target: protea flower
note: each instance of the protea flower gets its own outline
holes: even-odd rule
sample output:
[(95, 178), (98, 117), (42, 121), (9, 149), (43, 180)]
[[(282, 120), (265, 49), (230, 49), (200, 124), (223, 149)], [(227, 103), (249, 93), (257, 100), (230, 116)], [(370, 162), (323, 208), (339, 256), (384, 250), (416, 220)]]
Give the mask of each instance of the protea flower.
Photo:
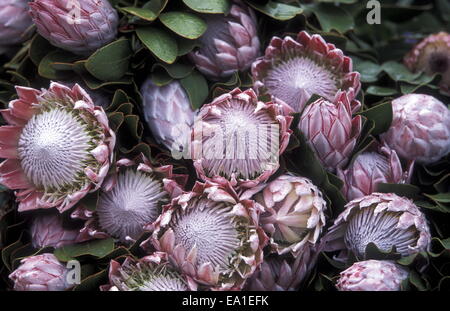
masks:
[(442, 74), (442, 79), (440, 83), (442, 89), (448, 92), (450, 88), (450, 34), (443, 32), (438, 32), (440, 33), (430, 35), (417, 44), (404, 58), (404, 63), (411, 71), (416, 72), (422, 71), (429, 75), (438, 74)]
[(309, 99), (314, 93), (323, 97), (331, 102), (339, 90), (346, 91), (351, 102), (360, 90), (360, 73), (352, 71), (352, 60), (348, 57), (343, 55), (343, 52), (332, 44), (328, 43), (319, 35), (309, 35), (306, 31), (301, 31), (295, 40), (289, 36), (282, 39), (278, 37), (273, 37), (265, 52), (264, 56), (253, 63), (252, 68), (254, 87), (260, 94), (269, 94), (282, 100), (292, 107), (297, 112), (301, 112)]
[(420, 163), (427, 164), (437, 161), (450, 152), (450, 113), (448, 108), (441, 102), (432, 96), (420, 94), (409, 94), (400, 97), (392, 101), (393, 115), (393, 120), (390, 129), (385, 133), (381, 135), (381, 139), (401, 157), (408, 160), (415, 160)]
[(77, 84), (81, 87), (88, 93), (92, 100), (95, 105), (103, 107), (105, 110), (111, 105), (112, 101), (109, 94), (101, 90), (93, 90), (91, 89), (85, 84), (83, 80), (77, 79), (79, 80), (77, 80), (58, 82), (70, 88), (71, 88), (76, 84)]
[(267, 237), (258, 225), (258, 213), (254, 201), (246, 200), (240, 200), (230, 185), (224, 186), (208, 182), (204, 184), (197, 182), (191, 192), (185, 193), (174, 199), (154, 224), (154, 231), (150, 240), (143, 242), (142, 247), (147, 248), (150, 242), (159, 251), (167, 253), (169, 260), (183, 272), (201, 284), (209, 286), (217, 290), (241, 289), (244, 282), (255, 270), (261, 263), (263, 259), (263, 248), (267, 241)]
[(0, 0), (0, 54), (11, 46), (24, 42), (26, 30), (33, 24), (28, 14), (28, 0)]
[(242, 91), (237, 88), (230, 92), (218, 97), (211, 103), (203, 106), (199, 113), (199, 121), (195, 122), (193, 134), (193, 153), (194, 165), (200, 179), (212, 181), (218, 183), (226, 183), (231, 182), (233, 186), (249, 188), (267, 180), (279, 167), (279, 156), (287, 146), (291, 132), (290, 127), (292, 117), (288, 115), (290, 108), (282, 103), (272, 102), (267, 103), (259, 102), (253, 90)]
[(338, 216), (333, 225), (322, 239), (323, 244), (322, 248), (326, 251), (330, 251), (343, 250), (338, 259), (346, 260), (349, 251), (359, 259), (365, 259), (365, 254), (366, 248), (369, 243), (374, 243), (381, 251), (388, 252), (395, 248), (395, 251), (403, 256), (411, 255), (419, 252), (428, 250), (431, 240), (430, 231), (425, 216), (411, 200), (398, 196), (392, 193), (374, 193), (347, 203), (345, 211)]
[(291, 253), (296, 257), (300, 254), (314, 247), (325, 224), (325, 217), (326, 203), (319, 189), (307, 178), (290, 175), (282, 175), (277, 178), (266, 185), (259, 186), (249, 190), (242, 195), (242, 198), (250, 197), (263, 207), (264, 212), (260, 215), (260, 223), (265, 232), (270, 238), (270, 244), (273, 251), (279, 254)]
[(34, 248), (38, 248), (51, 247), (57, 248), (65, 245), (70, 244), (76, 243), (79, 234), (79, 230), (75, 229), (68, 229), (64, 228), (63, 224), (63, 220), (62, 216), (56, 213), (49, 214), (45, 214), (39, 215), (34, 216), (32, 221), (31, 228), (31, 234), (32, 244)]
[(0, 157), (8, 159), (0, 164), (0, 182), (8, 188), (16, 190), (16, 195), (19, 202), (19, 211), (55, 207), (61, 212), (70, 208), (89, 192), (99, 188), (109, 168), (115, 143), (115, 134), (109, 127), (107, 118), (103, 108), (94, 105), (88, 94), (76, 84), (72, 89), (57, 83), (51, 83), (49, 90), (39, 90), (23, 87), (16, 87), (19, 99), (11, 101), (8, 109), (1, 110), (2, 116), (10, 125), (0, 127)]
[(352, 118), (352, 111), (350, 99), (345, 92), (339, 92), (332, 103), (323, 98), (320, 98), (306, 107), (303, 112), (299, 124), (299, 128), (306, 138), (320, 160), (327, 170), (333, 172), (338, 168), (340, 168), (347, 164), (350, 157), (355, 147), (361, 132), (362, 126), (362, 119), (359, 115)]
[(118, 28), (118, 15), (116, 10), (114, 10), (108, 0), (35, 0), (29, 4), (31, 16), (37, 27), (37, 31), (52, 44), (57, 47), (64, 49), (79, 55), (88, 55), (114, 40), (116, 36)]
[(207, 24), (207, 31), (198, 39), (202, 46), (189, 54), (190, 58), (200, 72), (213, 79), (220, 79), (231, 75), (237, 71), (244, 71), (250, 68), (251, 64), (260, 54), (260, 43), (257, 34), (257, 24), (255, 15), (252, 9), (239, 0), (233, 0), (229, 13), (227, 15), (205, 14), (203, 17)]
[(118, 291), (180, 291), (197, 290), (197, 284), (187, 276), (181, 274), (168, 263), (166, 259), (166, 254), (162, 253), (155, 253), (137, 260), (127, 256), (122, 265), (115, 260), (111, 260), (109, 270), (109, 278), (110, 284), (101, 287), (101, 290)]
[(153, 83), (151, 79), (147, 79), (143, 84), (141, 88), (141, 92), (143, 99), (143, 107), (144, 117), (157, 143), (161, 144), (170, 150), (176, 153), (185, 151), (190, 141), (190, 134), (196, 113), (192, 108), (186, 92), (178, 81), (174, 81), (164, 86), (158, 86)]
[(8, 276), (14, 283), (14, 290), (19, 291), (63, 291), (72, 286), (68, 284), (66, 277), (68, 270), (52, 253), (45, 253), (40, 255), (31, 256), (21, 260), (21, 265)]
[(154, 167), (145, 156), (141, 155), (133, 160), (124, 158), (116, 162), (117, 172), (107, 177), (102, 187), (95, 213), (81, 206), (73, 213), (71, 217), (86, 220), (85, 226), (81, 231), (81, 239), (102, 238), (106, 235), (114, 237), (124, 243), (135, 240), (144, 232), (143, 226), (155, 221), (160, 214), (163, 206), (169, 203), (171, 198), (180, 194), (182, 190), (177, 181), (184, 186), (187, 176), (172, 174), (172, 166)]
[(386, 146), (382, 146), (375, 150), (369, 150), (358, 155), (346, 170), (342, 170), (338, 169), (338, 177), (345, 182), (342, 190), (348, 201), (365, 196), (377, 191), (378, 184), (383, 183), (395, 183), (397, 184), (409, 182), (412, 172), (414, 162), (410, 160), (406, 171), (403, 170), (402, 165), (395, 151)]
[(340, 277), (335, 286), (341, 291), (397, 291), (401, 290), (401, 284), (406, 278), (407, 280), (409, 274), (407, 270), (401, 266), (390, 261), (368, 260), (367, 261), (355, 262), (351, 267), (340, 273)]

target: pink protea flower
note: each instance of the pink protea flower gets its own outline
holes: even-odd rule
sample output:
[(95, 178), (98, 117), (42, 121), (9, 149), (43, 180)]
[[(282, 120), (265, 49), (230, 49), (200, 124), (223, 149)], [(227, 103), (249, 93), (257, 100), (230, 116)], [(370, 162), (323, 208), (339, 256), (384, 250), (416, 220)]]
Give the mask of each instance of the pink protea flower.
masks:
[(368, 260), (367, 261), (355, 262), (351, 267), (340, 273), (340, 277), (335, 286), (341, 291), (400, 291), (402, 282), (407, 279), (409, 274), (407, 270), (401, 266), (390, 261)]
[(377, 191), (377, 185), (381, 183), (408, 183), (411, 178), (414, 162), (409, 160), (408, 168), (404, 171), (401, 163), (395, 151), (386, 146), (381, 146), (376, 150), (372, 150), (366, 151), (358, 155), (346, 170), (338, 169), (337, 173), (339, 178), (345, 182), (342, 190), (348, 201), (365, 196)]
[(443, 32), (438, 32), (440, 33), (430, 35), (417, 44), (404, 58), (404, 63), (411, 71), (416, 72), (422, 71), (429, 75), (432, 75), (437, 73), (442, 75), (442, 79), (440, 85), (443, 90), (449, 92), (450, 88), (450, 34)]
[(282, 254), (290, 253), (296, 257), (300, 254), (314, 247), (325, 224), (325, 217), (326, 203), (320, 191), (309, 179), (302, 177), (290, 175), (281, 175), (274, 180), (267, 184), (250, 189), (242, 194), (241, 198), (251, 198), (261, 205), (264, 211), (260, 217), (260, 224), (266, 233), (270, 238), (270, 245), (273, 251)]
[(406, 256), (428, 250), (431, 240), (430, 230), (427, 223), (425, 216), (411, 200), (398, 196), (392, 193), (374, 193), (352, 201), (347, 204), (344, 211), (336, 219), (333, 226), (329, 228), (328, 232), (322, 239), (322, 249), (326, 251), (342, 251), (338, 259), (345, 260), (348, 256), (348, 251), (352, 253), (359, 259), (365, 259), (365, 251), (368, 244), (373, 243), (382, 251), (389, 251), (394, 247), (399, 254)]
[(121, 264), (115, 260), (111, 260), (109, 270), (109, 278), (110, 284), (101, 286), (101, 290), (107, 291), (182, 291), (197, 290), (197, 284), (189, 277), (181, 274), (167, 262), (167, 255), (163, 253), (155, 253), (136, 260), (131, 257), (126, 257), (125, 261)]
[(186, 181), (188, 176), (173, 174), (171, 165), (154, 167), (146, 157), (141, 155), (132, 160), (124, 158), (116, 162), (116, 172), (106, 178), (101, 191), (95, 212), (89, 210), (81, 206), (72, 213), (73, 218), (87, 220), (81, 232), (80, 240), (87, 240), (93, 238), (103, 238), (108, 235), (116, 238), (123, 243), (136, 240), (144, 231), (144, 226), (155, 221), (160, 214), (163, 206), (169, 203), (172, 198), (182, 193), (182, 187)]
[(208, 26), (206, 32), (198, 39), (202, 46), (188, 55), (199, 71), (213, 79), (220, 79), (231, 75), (237, 71), (244, 71), (250, 68), (251, 64), (260, 54), (260, 42), (257, 35), (257, 24), (255, 15), (252, 9), (239, 0), (233, 0), (229, 13), (225, 15), (208, 14), (203, 16)]
[(287, 146), (292, 132), (289, 128), (293, 118), (287, 114), (292, 110), (283, 103), (272, 102), (266, 103), (260, 102), (252, 89), (242, 91), (236, 88), (231, 92), (218, 97), (211, 103), (203, 106), (200, 110), (198, 120), (194, 124), (192, 149), (195, 168), (200, 179), (225, 184), (229, 182), (234, 186), (245, 188), (250, 188), (268, 179), (279, 167), (279, 156), (283, 153)]
[(263, 248), (267, 241), (267, 237), (258, 225), (258, 211), (253, 201), (247, 200), (240, 200), (230, 185), (224, 186), (208, 182), (204, 184), (197, 182), (191, 192), (185, 193), (174, 199), (155, 223), (153, 236), (142, 244), (145, 249), (150, 242), (159, 251), (167, 253), (171, 262), (185, 273), (201, 284), (209, 286), (217, 290), (241, 289), (244, 282), (255, 270), (261, 263), (263, 259)]
[(0, 0), (0, 54), (9, 47), (23, 42), (25, 38), (25, 32), (32, 24), (31, 18), (28, 14), (28, 0)]
[(48, 40), (55, 46), (80, 55), (88, 55), (103, 46), (109, 43), (115, 39), (118, 28), (118, 15), (116, 10), (114, 10), (108, 0), (35, 0), (29, 3), (31, 16), (37, 27), (39, 34)]
[(401, 157), (408, 160), (414, 160), (419, 163), (428, 164), (437, 161), (450, 152), (450, 111), (444, 104), (432, 96), (420, 94), (409, 94), (400, 97), (392, 101), (393, 115), (393, 120), (389, 130), (381, 135), (381, 139)]
[(68, 229), (64, 228), (63, 224), (63, 220), (62, 216), (56, 213), (46, 214), (38, 215), (34, 216), (32, 221), (31, 228), (31, 234), (32, 243), (33, 247), (37, 248), (52, 247), (57, 248), (66, 245), (76, 243), (79, 234), (79, 230), (75, 229)]
[(306, 31), (301, 31), (295, 40), (289, 36), (282, 39), (278, 37), (273, 37), (265, 52), (264, 56), (253, 63), (252, 68), (254, 87), (260, 94), (269, 94), (287, 103), (297, 112), (301, 112), (309, 99), (314, 93), (331, 101), (339, 90), (346, 91), (351, 102), (360, 90), (360, 73), (352, 71), (352, 60), (348, 57), (343, 55), (343, 52), (332, 44), (328, 43), (319, 35), (309, 35)]
[(21, 260), (21, 265), (8, 276), (14, 283), (14, 290), (19, 291), (63, 291), (72, 286), (68, 284), (66, 277), (68, 270), (52, 253), (45, 253), (40, 255), (31, 256)]
[[(328, 100), (321, 98), (307, 106), (303, 112), (299, 124), (299, 128), (318, 157), (327, 170), (334, 172), (338, 168), (340, 168), (346, 165), (355, 147), (361, 133), (362, 125), (362, 117), (358, 115), (352, 118), (352, 110), (350, 100), (345, 92), (338, 92), (333, 102), (329, 102)], [(359, 106), (358, 102), (355, 106)]]
[(151, 79), (147, 79), (143, 84), (141, 88), (141, 92), (143, 99), (143, 107), (144, 117), (157, 143), (161, 144), (174, 153), (183, 153), (187, 148), (190, 141), (190, 134), (196, 113), (192, 108), (188, 96), (179, 81), (174, 81), (164, 86), (158, 86), (153, 83)]
[(63, 212), (74, 205), (89, 192), (99, 188), (108, 171), (112, 159), (115, 142), (115, 134), (109, 127), (107, 118), (103, 108), (94, 105), (88, 94), (76, 84), (72, 89), (57, 83), (51, 83), (49, 90), (39, 90), (23, 87), (16, 87), (19, 99), (11, 101), (8, 108), (0, 111), (3, 117), (10, 125), (0, 127), (0, 157), (8, 159), (0, 163), (0, 182), (7, 187), (16, 191), (16, 197), (19, 202), (19, 211), (54, 207)]

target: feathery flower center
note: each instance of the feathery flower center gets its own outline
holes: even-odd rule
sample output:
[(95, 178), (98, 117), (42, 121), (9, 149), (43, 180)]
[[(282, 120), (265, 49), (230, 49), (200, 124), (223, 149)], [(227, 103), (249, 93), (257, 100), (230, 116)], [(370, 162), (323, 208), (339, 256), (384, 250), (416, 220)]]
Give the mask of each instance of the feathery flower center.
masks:
[(156, 266), (150, 265), (152, 266), (145, 266), (138, 269), (131, 267), (126, 268), (122, 274), (125, 279), (125, 285), (133, 291), (187, 291), (188, 287), (185, 281), (181, 277), (179, 273), (169, 268), (165, 265)]
[(151, 279), (152, 280), (145, 281), (143, 285), (138, 289), (141, 291), (188, 291), (188, 288), (185, 283), (180, 278), (176, 278), (170, 275), (158, 275)]
[(142, 232), (145, 224), (155, 221), (159, 214), (162, 206), (168, 202), (168, 194), (164, 190), (162, 181), (158, 179), (153, 175), (137, 171), (130, 168), (118, 175), (116, 184), (112, 190), (108, 192), (103, 192), (100, 197), (96, 211), (98, 215), (100, 226), (110, 234), (123, 240), (128, 236), (136, 239)]
[(25, 126), (19, 139), (18, 148), (19, 157), (23, 169), (27, 177), (36, 187), (46, 189), (60, 189), (64, 187), (72, 185), (83, 172), (86, 162), (91, 158), (90, 151), (92, 148), (90, 143), (91, 137), (88, 133), (87, 127), (80, 119), (70, 112), (62, 109), (53, 109), (33, 116)]
[(175, 243), (180, 244), (188, 251), (197, 246), (197, 261), (198, 265), (209, 262), (223, 270), (227, 269), (233, 256), (240, 244), (240, 242), (236, 225), (228, 214), (231, 208), (222, 203), (214, 203), (206, 199), (201, 199), (191, 202), (195, 206), (179, 212), (172, 220), (170, 226), (174, 232), (175, 236)]

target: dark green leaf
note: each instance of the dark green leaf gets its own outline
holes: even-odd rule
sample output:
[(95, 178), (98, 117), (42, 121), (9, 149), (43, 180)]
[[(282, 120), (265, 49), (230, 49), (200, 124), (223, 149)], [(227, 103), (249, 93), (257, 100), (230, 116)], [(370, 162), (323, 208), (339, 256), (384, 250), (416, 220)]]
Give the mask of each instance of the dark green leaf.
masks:
[(197, 39), (206, 31), (207, 27), (206, 22), (198, 16), (190, 13), (184, 12), (169, 12), (161, 14), (159, 18), (162, 23), (168, 28), (177, 34), (187, 39)]
[(111, 238), (108, 239), (94, 240), (82, 243), (70, 245), (63, 246), (59, 248), (55, 249), (54, 254), (60, 261), (65, 262), (69, 261), (78, 257), (86, 255), (90, 255), (98, 258), (102, 257), (114, 250), (114, 240)]
[(183, 0), (184, 3), (191, 9), (200, 13), (210, 13), (214, 14), (223, 13), (227, 13), (229, 10), (231, 5), (230, 0)]
[(146, 47), (159, 59), (166, 63), (171, 64), (175, 61), (178, 55), (178, 51), (177, 42), (171, 34), (163, 30), (157, 28), (151, 27), (146, 27), (142, 28), (138, 28), (136, 32), (139, 38)]
[(256, 3), (255, 1), (250, 1), (248, 2), (251, 7), (260, 12), (275, 19), (283, 21), (288, 20), (293, 18), (297, 15), (302, 13), (303, 9), (297, 6), (286, 4), (281, 3), (269, 0), (267, 3), (263, 4)]
[(364, 116), (368, 119), (371, 120), (375, 123), (375, 127), (371, 134), (376, 135), (382, 133), (388, 130), (392, 122), (393, 114), (391, 102), (386, 102), (373, 107), (359, 113), (357, 113)]
[(206, 80), (203, 75), (201, 75), (198, 71), (194, 70), (190, 75), (185, 78), (181, 79), (180, 82), (183, 87), (186, 91), (190, 100), (192, 106), (194, 110), (198, 109), (202, 106), (208, 95), (208, 85)]

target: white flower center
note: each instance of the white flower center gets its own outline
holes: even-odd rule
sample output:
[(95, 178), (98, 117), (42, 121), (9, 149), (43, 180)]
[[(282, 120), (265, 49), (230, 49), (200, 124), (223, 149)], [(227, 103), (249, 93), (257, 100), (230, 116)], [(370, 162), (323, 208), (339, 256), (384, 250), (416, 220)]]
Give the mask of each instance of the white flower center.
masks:
[(177, 275), (172, 275), (165, 273), (167, 274), (160, 274), (152, 277), (150, 280), (144, 281), (144, 284), (139, 287), (139, 291), (188, 291), (188, 288), (184, 281)]

